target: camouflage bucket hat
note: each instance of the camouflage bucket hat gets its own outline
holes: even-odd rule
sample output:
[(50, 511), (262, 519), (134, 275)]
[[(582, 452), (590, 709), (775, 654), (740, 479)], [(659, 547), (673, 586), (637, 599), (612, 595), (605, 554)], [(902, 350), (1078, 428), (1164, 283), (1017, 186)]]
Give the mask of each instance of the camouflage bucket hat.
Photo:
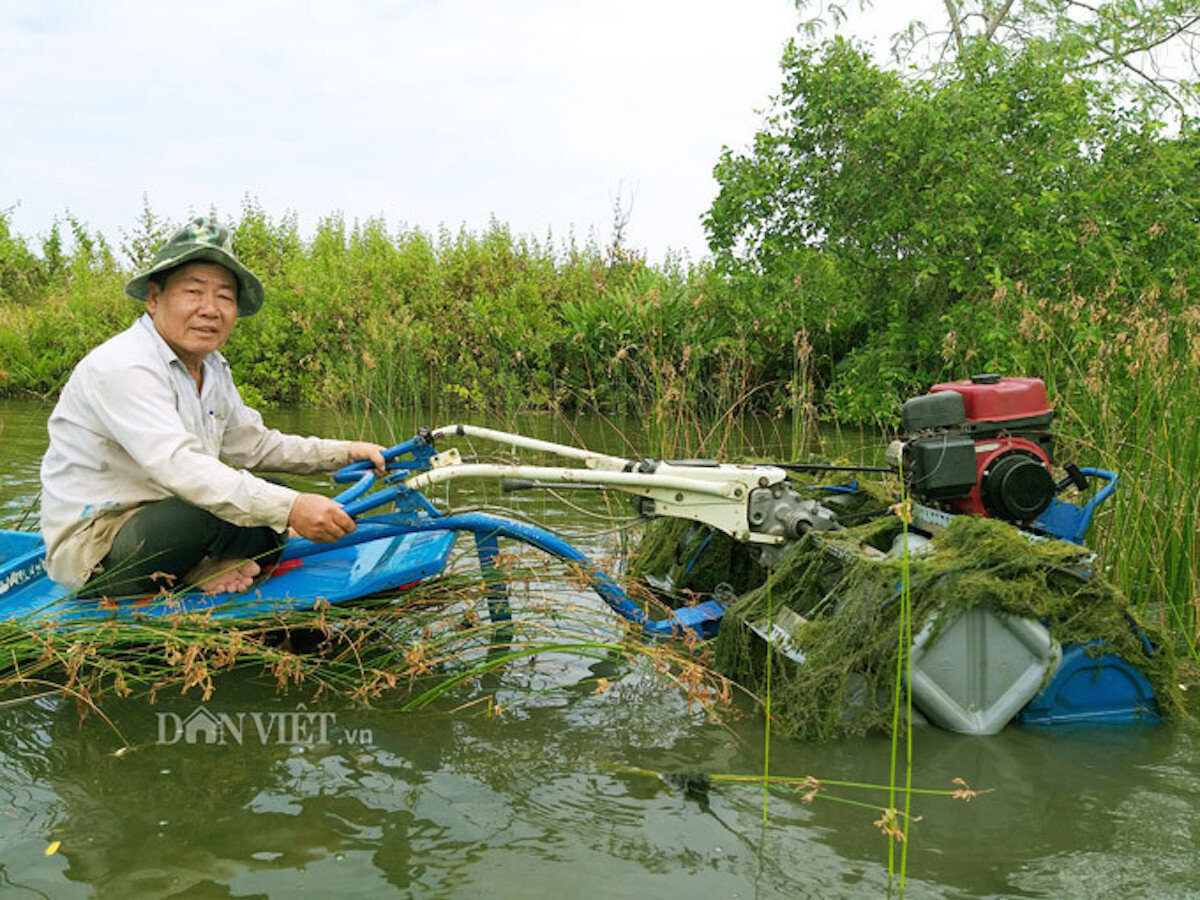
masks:
[(261, 282), (234, 255), (230, 231), (209, 217), (197, 217), (175, 233), (156, 253), (149, 268), (132, 279), (125, 287), (126, 294), (137, 300), (145, 301), (151, 276), (190, 262), (203, 261), (218, 263), (233, 272), (238, 282), (237, 308), (239, 317), (252, 316), (262, 307), (264, 291)]

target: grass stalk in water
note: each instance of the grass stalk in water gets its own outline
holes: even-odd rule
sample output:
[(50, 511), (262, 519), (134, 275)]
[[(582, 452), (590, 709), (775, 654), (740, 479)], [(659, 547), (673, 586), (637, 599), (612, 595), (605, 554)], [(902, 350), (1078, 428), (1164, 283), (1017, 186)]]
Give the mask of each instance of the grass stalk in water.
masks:
[(685, 642), (655, 643), (620, 625), (600, 603), (574, 600), (575, 579), (546, 569), (507, 570), (514, 615), (512, 622), (485, 620), (476, 609), (487, 601), (488, 587), (453, 576), (419, 586), (400, 596), (334, 606), (316, 600), (311, 608), (239, 620), (184, 613), (58, 626), (8, 624), (0, 628), (0, 694), (21, 695), (50, 681), (88, 704), (97, 704), (108, 694), (154, 698), (163, 691), (198, 692), (204, 701), (213, 695), (222, 674), (239, 670), (262, 675), (280, 691), (311, 691), (312, 697), (339, 696), (367, 704), (391, 703), (402, 709), (422, 708), (442, 699), (459, 706), (484, 675), (508, 673), (503, 685), (514, 692), (522, 689), (522, 678), (510, 665), (521, 660), (561, 655), (609, 660), (624, 671), (647, 670), (686, 694), (689, 703), (712, 709), (729, 699), (730, 683), (709, 671), (702, 657)]
[[(894, 806), (895, 785), (818, 778), (813, 776), (771, 776), (731, 773), (678, 772), (659, 772), (642, 768), (624, 767), (618, 770), (627, 774), (654, 777), (689, 796), (704, 796), (715, 785), (723, 784), (757, 786), (761, 784), (764, 790), (789, 790), (792, 794), (800, 793), (800, 802), (808, 806), (818, 799), (869, 810), (880, 817), (871, 823), (889, 840), (889, 848), (897, 841), (905, 844), (911, 823), (921, 820), (922, 816), (915, 816), (909, 803), (901, 811)], [(906, 794), (931, 798), (938, 797), (969, 802), (991, 790), (973, 790), (963, 778), (953, 778), (950, 788), (906, 787)], [(887, 805), (833, 793), (829, 789), (887, 795)], [(903, 892), (903, 878), (899, 890)]]
[[(763, 782), (763, 822), (766, 823), (768, 818), (768, 803), (769, 797), (767, 789), (770, 777), (770, 763), (771, 713), (771, 674), (773, 659), (773, 642), (767, 641), (765, 652), (766, 658), (765, 698), (764, 705), (764, 757), (762, 778)], [(767, 600), (767, 623), (774, 622), (770, 584), (768, 583), (766, 592)]]
[[(890, 783), (888, 814), (886, 810), (883, 820), (895, 826), (897, 806), (895, 797), (900, 736), (903, 730), (905, 745), (905, 775), (903, 827), (893, 827), (889, 833), (888, 855), (889, 887), (896, 876), (894, 853), (897, 840), (902, 844), (898, 875), (899, 893), (903, 894), (905, 881), (912, 789), (913, 745), (911, 680), (912, 672), (912, 619), (910, 549), (909, 545), (910, 499), (904, 486), (902, 461), (899, 476), (901, 487), (900, 511), (902, 551), (900, 562), (900, 601), (895, 677), (893, 689), (893, 717), (891, 735)], [(900, 728), (901, 716), (910, 727)]]

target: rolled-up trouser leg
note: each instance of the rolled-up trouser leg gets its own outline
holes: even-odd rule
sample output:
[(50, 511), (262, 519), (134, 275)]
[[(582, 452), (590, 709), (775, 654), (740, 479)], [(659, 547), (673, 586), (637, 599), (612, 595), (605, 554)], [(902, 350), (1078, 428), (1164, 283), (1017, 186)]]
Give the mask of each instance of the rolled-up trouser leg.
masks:
[(237, 526), (178, 498), (168, 498), (148, 505), (137, 512), (121, 527), (109, 552), (101, 562), (102, 569), (78, 592), (82, 597), (143, 595), (157, 593), (161, 588), (176, 589), (188, 587), (180, 580), (206, 557), (217, 559), (253, 559), (264, 567), (277, 561), (285, 538), (268, 526), (254, 527)]

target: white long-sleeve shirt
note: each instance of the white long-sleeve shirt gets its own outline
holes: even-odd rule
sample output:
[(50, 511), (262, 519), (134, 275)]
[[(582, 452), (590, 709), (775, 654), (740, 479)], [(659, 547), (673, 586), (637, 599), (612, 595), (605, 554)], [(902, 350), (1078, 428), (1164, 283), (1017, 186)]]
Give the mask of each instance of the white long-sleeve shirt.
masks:
[(215, 351), (205, 356), (201, 391), (169, 345), (161, 338), (148, 314), (92, 351), (74, 369), (48, 422), (49, 447), (41, 465), (42, 496), (41, 517), (49, 577), (73, 590), (83, 584), (109, 550), (119, 529), (140, 507), (174, 495), (238, 526), (269, 526), (282, 533), (298, 492), (253, 476), (247, 469), (304, 473), (335, 468), (350, 461), (350, 442), (283, 434), (264, 425), (260, 415), (241, 401), (225, 358)]

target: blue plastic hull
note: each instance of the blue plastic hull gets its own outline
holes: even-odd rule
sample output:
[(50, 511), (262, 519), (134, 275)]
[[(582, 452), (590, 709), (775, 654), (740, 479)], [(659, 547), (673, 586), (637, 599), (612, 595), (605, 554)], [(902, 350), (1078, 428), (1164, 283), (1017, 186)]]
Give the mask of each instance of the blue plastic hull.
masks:
[(1034, 726), (1095, 725), (1142, 723), (1158, 723), (1160, 719), (1153, 689), (1144, 675), (1136, 667), (1112, 653), (1089, 657), (1086, 646), (1072, 645), (1064, 649), (1061, 662), (1052, 678), (1039, 693), (1017, 716), (1021, 724)]
[(311, 608), (318, 597), (334, 605), (379, 592), (400, 589), (442, 572), (456, 539), (453, 531), (435, 530), (383, 538), (314, 554), (286, 565), (283, 571), (241, 594), (204, 595), (193, 591), (166, 598), (135, 598), (112, 601), (83, 600), (69, 596), (65, 590), (46, 576), (44, 569), (44, 547), (39, 535), (22, 532), (0, 531), (0, 622), (54, 622), (71, 624), (107, 618), (159, 616), (182, 612), (205, 612), (216, 618), (244, 619), (271, 615), (288, 609)]

